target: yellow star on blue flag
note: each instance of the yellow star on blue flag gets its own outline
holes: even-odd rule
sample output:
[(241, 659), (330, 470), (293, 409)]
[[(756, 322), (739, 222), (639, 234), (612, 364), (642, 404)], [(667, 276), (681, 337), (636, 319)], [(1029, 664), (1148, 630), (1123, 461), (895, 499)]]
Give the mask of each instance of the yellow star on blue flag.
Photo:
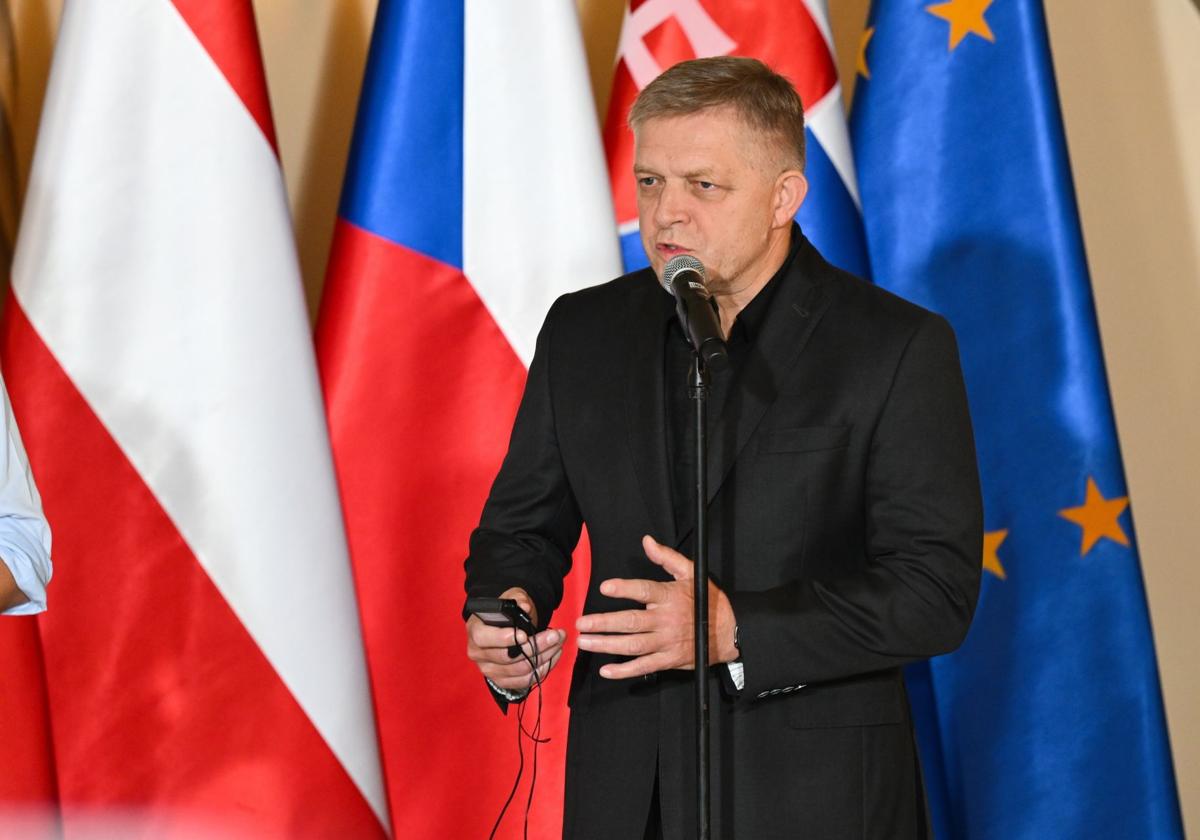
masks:
[(984, 15), (994, 0), (950, 0), (944, 2), (927, 6), (926, 11), (930, 14), (949, 22), (949, 51), (955, 50), (967, 35), (973, 34), (990, 42), (994, 42), (995, 38)]
[(1129, 503), (1127, 497), (1107, 499), (1101, 494), (1094, 479), (1089, 476), (1087, 480), (1085, 501), (1083, 505), (1060, 510), (1058, 515), (1079, 525), (1082, 529), (1081, 555), (1086, 556), (1101, 538), (1108, 538), (1123, 546), (1129, 546), (1129, 539), (1120, 525), (1119, 518)]

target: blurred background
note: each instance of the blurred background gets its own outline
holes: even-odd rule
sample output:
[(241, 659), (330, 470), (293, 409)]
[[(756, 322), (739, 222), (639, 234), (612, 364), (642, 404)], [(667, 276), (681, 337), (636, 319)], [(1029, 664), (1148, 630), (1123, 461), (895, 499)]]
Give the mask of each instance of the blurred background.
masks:
[[(1200, 8), (1191, 0), (1046, 0), (1052, 47), (1109, 377), (1147, 587), (1185, 824), (1191, 835), (1200, 837), (1200, 659), (1193, 651), (1200, 628), (1200, 571), (1193, 528), (1200, 499), (1200, 435), (1194, 427), (1200, 412), (1200, 66)], [(310, 312), (318, 305), (375, 9), (374, 0), (254, 0)], [(12, 63), (0, 69), (0, 87), (11, 118), (11, 156), (18, 195), (2, 196), (0, 211), (8, 243), (16, 224), (19, 193), (27, 178), (62, 0), (10, 0)], [(600, 122), (605, 112), (623, 6), (615, 0), (580, 0), (579, 6)], [(852, 105), (856, 62), (869, 0), (829, 0), (843, 90)]]

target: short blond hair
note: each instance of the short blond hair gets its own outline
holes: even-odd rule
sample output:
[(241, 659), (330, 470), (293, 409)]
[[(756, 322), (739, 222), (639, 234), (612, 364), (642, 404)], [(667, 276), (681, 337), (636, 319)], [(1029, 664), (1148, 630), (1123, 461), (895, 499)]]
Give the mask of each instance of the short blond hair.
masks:
[(745, 124), (770, 136), (775, 141), (788, 164), (804, 171), (806, 149), (803, 104), (791, 82), (754, 58), (721, 56), (684, 61), (673, 66), (657, 77), (640, 92), (628, 114), (628, 124), (636, 135), (643, 124), (651, 119), (688, 115), (711, 109), (731, 107)]

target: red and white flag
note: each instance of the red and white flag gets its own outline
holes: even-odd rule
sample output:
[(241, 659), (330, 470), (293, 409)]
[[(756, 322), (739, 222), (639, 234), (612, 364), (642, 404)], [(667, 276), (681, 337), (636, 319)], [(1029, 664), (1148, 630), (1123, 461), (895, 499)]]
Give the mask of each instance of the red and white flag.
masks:
[(250, 0), (90, 0), (65, 7), (37, 144), (2, 335), (5, 377), (56, 541), (52, 609), (39, 620), (57, 784), (65, 837), (86, 832), (97, 810), (123, 821), (120, 836), (382, 837), (388, 819), (358, 616), (306, 314)]

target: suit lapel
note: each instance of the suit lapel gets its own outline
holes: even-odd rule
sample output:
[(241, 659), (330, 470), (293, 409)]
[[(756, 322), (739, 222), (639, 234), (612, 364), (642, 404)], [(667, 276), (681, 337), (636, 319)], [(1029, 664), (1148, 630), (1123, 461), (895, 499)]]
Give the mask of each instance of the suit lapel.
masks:
[(675, 543), (675, 527), (666, 450), (666, 428), (664, 385), (664, 357), (665, 325), (673, 313), (673, 298), (653, 280), (653, 275), (647, 270), (648, 281), (640, 283), (634, 294), (630, 295), (630, 310), (627, 317), (626, 406), (627, 433), (635, 472), (656, 539), (668, 545)]
[[(707, 501), (711, 503), (738, 457), (758, 427), (765, 412), (775, 401), (780, 389), (831, 301), (828, 284), (820, 282), (820, 275), (827, 267), (810, 243), (804, 240), (791, 264), (786, 281), (777, 291), (760, 331), (743, 366), (738, 380), (733, 383), (720, 416), (710, 430), (709, 440)], [(690, 534), (690, 530), (677, 536), (677, 543), (682, 543)]]

